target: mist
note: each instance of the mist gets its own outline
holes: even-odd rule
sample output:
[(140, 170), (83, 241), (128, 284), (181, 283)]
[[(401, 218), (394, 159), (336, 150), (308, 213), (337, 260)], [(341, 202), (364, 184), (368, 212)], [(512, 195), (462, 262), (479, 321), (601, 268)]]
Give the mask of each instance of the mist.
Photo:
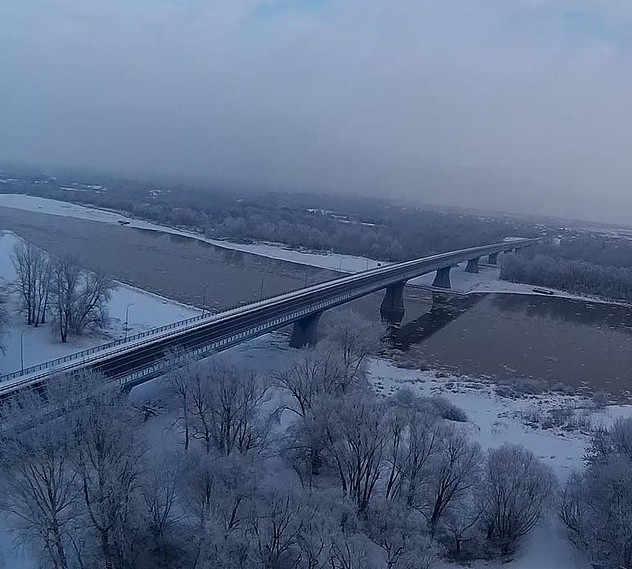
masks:
[(632, 199), (629, 189), (632, 85), (632, 6), (617, 0), (418, 1), (326, 0), (213, 1), (119, 0), (9, 0), (0, 4), (0, 163), (15, 162), (54, 167), (78, 167), (134, 176), (159, 175), (257, 187), (341, 192), (402, 198), (416, 202), (533, 213), (615, 222), (628, 222)]

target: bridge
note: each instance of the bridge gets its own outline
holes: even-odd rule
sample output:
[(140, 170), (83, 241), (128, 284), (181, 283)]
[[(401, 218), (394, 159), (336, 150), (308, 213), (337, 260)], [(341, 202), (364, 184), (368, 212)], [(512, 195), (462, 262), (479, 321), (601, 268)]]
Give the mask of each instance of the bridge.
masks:
[(518, 239), (495, 244), (465, 249), (389, 265), (336, 279), (214, 314), (196, 317), (81, 352), (0, 377), (0, 399), (25, 389), (41, 387), (49, 377), (57, 374), (84, 371), (95, 372), (126, 390), (155, 378), (188, 361), (201, 359), (251, 339), (293, 324), (290, 346), (297, 347), (316, 344), (318, 320), (324, 311), (380, 290), (386, 291), (380, 310), (382, 319), (388, 322), (401, 322), (404, 312), (403, 290), (407, 280), (436, 271), (433, 287), (443, 290), (451, 289), (450, 272), (453, 267), (467, 261), (466, 272), (478, 272), (480, 258), (487, 257), (490, 264), (496, 264), (500, 253), (514, 251), (537, 243), (541, 239)]

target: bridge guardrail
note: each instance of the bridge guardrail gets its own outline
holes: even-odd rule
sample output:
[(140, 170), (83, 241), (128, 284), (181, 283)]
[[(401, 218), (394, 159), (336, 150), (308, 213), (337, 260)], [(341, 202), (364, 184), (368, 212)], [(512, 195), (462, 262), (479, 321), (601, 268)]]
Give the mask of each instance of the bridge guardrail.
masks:
[[(38, 372), (58, 367), (66, 363), (83, 359), (93, 354), (107, 351), (118, 346), (127, 346), (141, 339), (208, 319), (220, 318), (224, 314), (238, 308), (244, 308), (272, 298), (278, 295), (271, 296), (247, 303), (242, 302), (221, 311), (208, 314), (202, 314), (130, 336), (126, 339), (120, 339), (59, 358), (4, 375), (0, 376), (0, 384), (7, 381)], [(511, 245), (512, 241), (501, 244), (497, 244), (472, 248), (481, 250), (495, 248), (504, 245)], [(394, 267), (388, 265), (371, 271), (384, 271)], [(401, 263), (403, 265), (419, 261), (424, 259), (420, 259)], [(121, 350), (115, 350), (111, 354), (117, 354)], [(458, 253), (463, 251), (452, 252)]]
[(118, 346), (126, 346), (139, 340), (145, 338), (207, 319), (218, 317), (227, 312), (272, 298), (276, 295), (272, 295), (252, 302), (241, 302), (217, 312), (209, 312), (148, 330), (129, 336), (125, 339), (116, 340), (58, 358), (6, 374), (0, 376), (0, 384), (7, 381), (48, 369), (52, 369), (69, 362), (79, 360), (91, 355), (109, 350)]

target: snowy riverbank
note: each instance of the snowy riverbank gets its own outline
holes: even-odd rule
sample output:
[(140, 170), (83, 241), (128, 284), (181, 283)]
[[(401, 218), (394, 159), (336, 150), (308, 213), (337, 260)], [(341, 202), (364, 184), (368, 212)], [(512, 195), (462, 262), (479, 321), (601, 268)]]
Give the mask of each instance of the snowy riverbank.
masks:
[[(18, 370), (22, 367), (28, 367), (114, 340), (124, 337), (126, 315), (128, 319), (128, 335), (130, 335), (191, 317), (201, 313), (198, 309), (180, 304), (121, 283), (117, 283), (117, 287), (113, 292), (108, 306), (109, 320), (107, 328), (100, 333), (88, 334), (80, 338), (71, 338), (68, 344), (63, 344), (54, 338), (54, 333), (49, 324), (35, 328), (24, 323), (24, 319), (19, 313), (19, 301), (12, 295), (5, 306), (8, 318), (8, 328), (2, 339), (4, 354), (0, 353), (0, 375)], [(0, 232), (0, 285), (6, 285), (14, 280), (16, 275), (11, 260), (11, 254), (15, 245), (21, 239), (10, 232)]]
[[(364, 257), (325, 252), (292, 249), (278, 243), (241, 243), (208, 238), (198, 233), (135, 219), (114, 212), (87, 207), (71, 203), (20, 194), (0, 194), (0, 207), (9, 208), (111, 224), (121, 225), (122, 232), (127, 227), (132, 227), (184, 236), (220, 247), (244, 252), (265, 257), (346, 273), (359, 272), (387, 264), (377, 260)], [(451, 271), (452, 291), (458, 293), (495, 293), (534, 294), (532, 285), (508, 282), (500, 280), (500, 267), (480, 263), (480, 273), (474, 274), (465, 272), (465, 262)], [(434, 272), (410, 280), (408, 284), (430, 288), (434, 279)], [(567, 298), (587, 298), (556, 290), (555, 295)], [(591, 297), (590, 301), (600, 301)]]

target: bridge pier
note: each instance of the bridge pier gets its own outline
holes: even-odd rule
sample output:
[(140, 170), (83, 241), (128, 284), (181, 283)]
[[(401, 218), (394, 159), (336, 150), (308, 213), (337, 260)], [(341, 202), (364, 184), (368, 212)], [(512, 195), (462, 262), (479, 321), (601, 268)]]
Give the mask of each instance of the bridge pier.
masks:
[(493, 265), (497, 265), (498, 261), (498, 257), (499, 253), (493, 253), (488, 256), (488, 260), (489, 264)]
[(405, 311), (403, 296), (403, 292), (406, 281), (402, 281), (387, 287), (385, 295), (380, 308), (380, 313), (382, 321), (387, 323), (392, 326), (398, 326), (402, 322)]
[(479, 261), (480, 257), (476, 257), (476, 258), (468, 260), (467, 265), (465, 269), (465, 272), (472, 273), (479, 273)]
[(438, 269), (432, 286), (435, 287), (447, 289), (451, 289), (450, 273), (451, 267), (443, 267), (445, 268)]
[(317, 342), (317, 330), (318, 322), (323, 312), (318, 312), (295, 322), (289, 344), (293, 348), (301, 348), (307, 346), (314, 346)]

